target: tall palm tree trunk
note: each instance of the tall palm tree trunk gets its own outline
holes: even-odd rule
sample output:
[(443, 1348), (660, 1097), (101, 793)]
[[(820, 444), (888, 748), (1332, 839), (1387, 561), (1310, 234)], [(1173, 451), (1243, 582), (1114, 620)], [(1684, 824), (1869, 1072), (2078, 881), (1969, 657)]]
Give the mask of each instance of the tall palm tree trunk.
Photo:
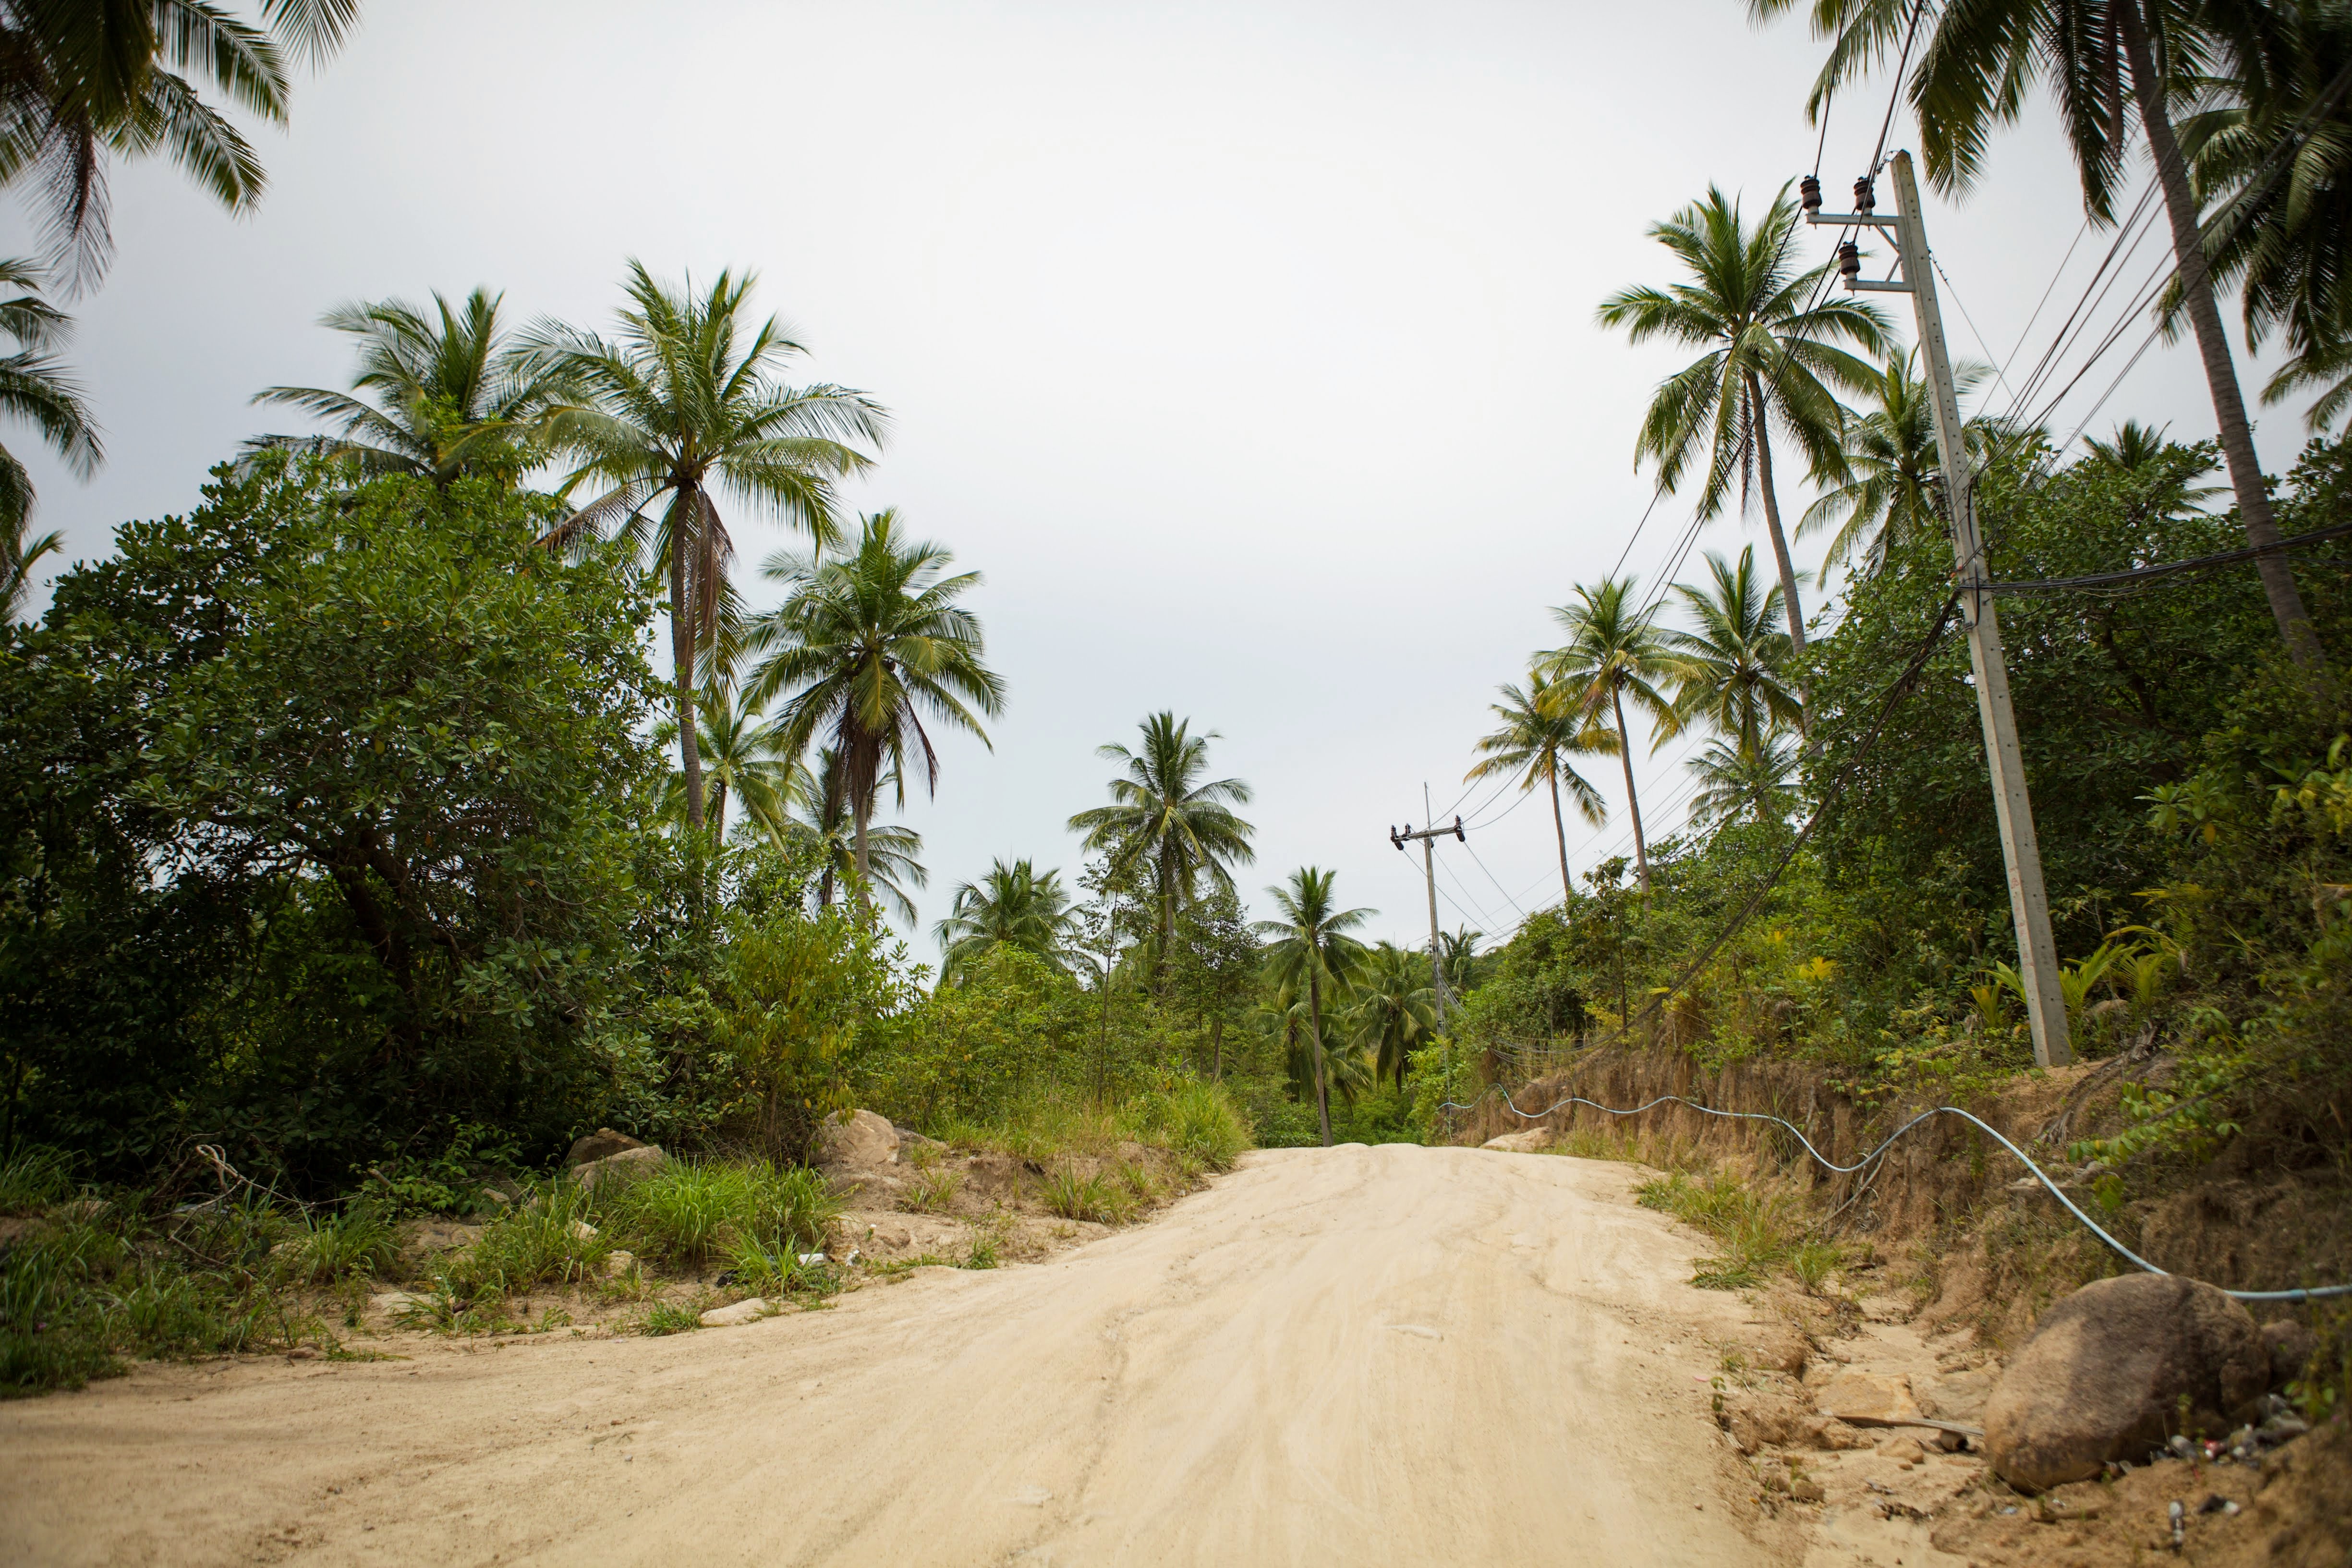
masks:
[(688, 816), (690, 828), (698, 833), (704, 824), (704, 794), (695, 717), (692, 681), (696, 638), (693, 610), (688, 595), (688, 550), (673, 527), (670, 554), (670, 612), (681, 763), (686, 783)]
[(854, 892), (862, 915), (870, 909), (869, 879), (870, 876), (868, 826), (869, 804), (861, 799), (854, 806), (855, 860), (856, 875)]
[(1314, 966), (1318, 957), (1309, 957), (1310, 1040), (1314, 1058), (1319, 1128), (1322, 1147), (1328, 1148), (1333, 1143), (1328, 1110), (1328, 1088), (1319, 1008), (1319, 974)]
[[(2199, 213), (2165, 104), (2140, 3), (2125, 3), (2116, 8), (2131, 70), (2134, 94), (2157, 168), (2170, 224), (2184, 305), (2192, 324), (2214, 408), (2225, 461), (2250, 543), (2258, 548), (2274, 546), (2279, 540), (2225, 332), (2214, 300), (2211, 279), (2200, 233)], [(2314, 672), (2325, 669), (2325, 653), (2300, 596), (2287, 554), (2282, 550), (2256, 557), (2257, 570), (2283, 639), (2298, 665)]]
[(1639, 879), (1643, 895), (1649, 895), (1651, 884), (1645, 841), (1635, 784), (1630, 761), (1630, 738), (1622, 709), (1621, 693), (1612, 686), (1612, 701), (1620, 738), (1620, 752), (1628, 795), (1629, 810), (1632, 821)]
[(1558, 756), (1556, 752), (1548, 754), (1548, 773), (1563, 889), (1563, 913), (1573, 901), (1573, 893), (1565, 843), (1565, 831), (1557, 774)]
[(1756, 439), (1762, 503), (1788, 613), (1787, 619), (1792, 649), (1801, 655), (1805, 647), (1804, 621), (1794, 568), (1778, 508), (1768, 426), (1761, 387), (1752, 374), (1748, 379), (1748, 395)]

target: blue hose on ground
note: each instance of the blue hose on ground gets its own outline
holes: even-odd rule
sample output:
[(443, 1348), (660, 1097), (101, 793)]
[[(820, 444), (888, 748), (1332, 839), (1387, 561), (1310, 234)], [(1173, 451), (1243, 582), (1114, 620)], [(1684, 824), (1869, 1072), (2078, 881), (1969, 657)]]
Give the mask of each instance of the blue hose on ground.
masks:
[[(1956, 1115), (1982, 1130), (2021, 1163), (2077, 1220), (2114, 1251), (2144, 1271), (2166, 1277), (2170, 1273), (2130, 1250), (2077, 1205), (2031, 1157), (2000, 1131), (1969, 1111), (1942, 1105), (1916, 1114), (1855, 1163), (1842, 1166), (1822, 1154), (1796, 1125), (1772, 1114), (1724, 1110), (1675, 1095), (1660, 1096), (1639, 1107), (1623, 1110), (1571, 1094), (1539, 1112), (1520, 1110), (1507, 1090), (1492, 1089), (1488, 1094), (1500, 1096), (1511, 1111), (1524, 1120), (1536, 1121), (1570, 1104), (1582, 1105), (1616, 1117), (1635, 1115), (1671, 1101), (1717, 1118), (1769, 1121), (1789, 1129), (1816, 1163), (1836, 1173), (1852, 1173), (1865, 1168), (1909, 1130), (1937, 1115)], [(2324, 1298), (2352, 1296), (2352, 1284), (2269, 1291), (2227, 1290), (2223, 1293), (2240, 1300), (2303, 1302)], [(1447, 1100), (1438, 1109), (1468, 1111), (1475, 1107)]]

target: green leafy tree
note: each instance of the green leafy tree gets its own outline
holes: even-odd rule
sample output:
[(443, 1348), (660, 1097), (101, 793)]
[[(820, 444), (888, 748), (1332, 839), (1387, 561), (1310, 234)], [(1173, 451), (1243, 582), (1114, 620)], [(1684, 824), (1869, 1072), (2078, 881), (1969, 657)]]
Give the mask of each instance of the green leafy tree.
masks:
[(278, 385), (255, 395), (253, 403), (294, 407), (338, 427), (331, 437), (261, 436), (247, 444), (249, 451), (290, 447), (350, 458), (367, 474), (408, 473), (445, 485), (469, 474), (516, 482), (535, 459), (541, 422), (563, 391), (551, 365), (500, 327), (500, 296), (478, 288), (458, 306), (436, 292), (430, 312), (400, 300), (341, 305), (321, 318), (321, 324), (358, 340), (359, 366), (350, 392)]
[(1576, 587), (1576, 603), (1551, 611), (1570, 639), (1561, 647), (1538, 656), (1538, 664), (1553, 684), (1545, 696), (1582, 727), (1607, 722), (1613, 728), (1627, 792), (1640, 878), (1645, 893), (1650, 884), (1647, 847), (1630, 759), (1630, 737), (1624, 709), (1629, 700), (1653, 721), (1653, 750), (1679, 731), (1682, 718), (1663, 686), (1679, 675), (1680, 667), (1652, 612), (1634, 603), (1635, 580), (1612, 577), (1596, 585)]
[(1175, 932), (1174, 981), (1176, 994), (1187, 1004), (1208, 1037), (1212, 1080), (1222, 1080), (1226, 1064), (1225, 1037), (1228, 1021), (1255, 987), (1263, 963), (1259, 947), (1236, 895), (1230, 888), (1214, 888), (1179, 912)]
[(1349, 934), (1376, 911), (1364, 908), (1339, 910), (1332, 893), (1336, 873), (1307, 866), (1294, 872), (1286, 886), (1269, 887), (1279, 918), (1256, 922), (1255, 930), (1266, 939), (1267, 976), (1277, 989), (1304, 994), (1307, 1006), (1307, 1025), (1314, 1059), (1318, 1124), (1323, 1146), (1332, 1142), (1329, 1115), (1329, 1055), (1326, 1046), (1323, 1005), (1327, 993), (1335, 1002), (1344, 995), (1364, 960), (1366, 949)]
[[(632, 574), (601, 552), (567, 565), (536, 549), (546, 505), (485, 481), (351, 480), (338, 466), (272, 453), (244, 473), (224, 468), (188, 516), (122, 527), (112, 557), (60, 576), (45, 626), (5, 661), (10, 733), (40, 742), (1, 789), (9, 880), (0, 902), (0, 1024), (33, 1121), (82, 1148), (161, 1134), (173, 1115), (205, 1115), (268, 1141), (274, 1163), (340, 1178), (343, 1162), (455, 1121), (499, 1118), (526, 1141), (553, 1139), (594, 1108), (617, 1072), (611, 1021), (631, 993), (640, 917), (657, 879), (635, 826), (651, 809), (656, 773), (642, 735), (656, 685), (639, 651), (650, 612)], [(81, 855), (117, 855), (139, 872), (128, 885), (61, 884), (53, 873)], [(49, 816), (37, 782), (69, 771), (84, 777), (80, 826)], [(18, 702), (56, 683), (79, 691), (82, 719), (63, 730)], [(167, 1008), (156, 986), (187, 994)]]
[(732, 645), (731, 536), (718, 504), (720, 495), (782, 520), (822, 543), (835, 535), (835, 481), (870, 468), (873, 459), (856, 445), (879, 446), (887, 416), (863, 394), (830, 385), (793, 388), (779, 379), (785, 362), (805, 352), (772, 317), (754, 327), (747, 305), (755, 279), (724, 272), (700, 295), (688, 283), (673, 290), (632, 260), (617, 335), (611, 340), (551, 322), (535, 331), (530, 344), (535, 362), (572, 394), (549, 412), (546, 427), (551, 446), (578, 459), (562, 493), (586, 486), (609, 487), (565, 520), (552, 537), (561, 543), (614, 533), (667, 576), (677, 730), (690, 827), (703, 828), (705, 793), (692, 714), (698, 655), (727, 655)]
[(954, 892), (950, 913), (936, 924), (935, 934), (942, 950), (942, 980), (956, 980), (983, 955), (1001, 946), (1019, 947), (1058, 969), (1066, 965), (1066, 949), (1075, 919), (1068, 892), (1061, 884), (1057, 868), (1038, 872), (1025, 858), (1009, 866), (999, 859), (979, 883), (964, 882)]
[(1705, 587), (1676, 584), (1675, 592), (1697, 625), (1694, 631), (1669, 630), (1664, 640), (1675, 658), (1675, 706), (1684, 722), (1701, 718), (1733, 741), (1741, 752), (1756, 752), (1771, 728), (1783, 724), (1802, 725), (1804, 710), (1785, 676), (1793, 648), (1782, 626), (1780, 586), (1765, 588), (1755, 569), (1752, 546), (1743, 547), (1736, 565), (1712, 551), (1706, 558), (1712, 582)]
[(1434, 990), (1429, 984), (1426, 957), (1383, 942), (1366, 953), (1349, 988), (1351, 1000), (1348, 1019), (1357, 1048), (1371, 1059), (1373, 1083), (1389, 1077), (1402, 1089), (1411, 1052), (1435, 1031)]
[(863, 903), (871, 872), (870, 815), (884, 773), (896, 781), (901, 805), (908, 768), (919, 760), (926, 787), (935, 793), (940, 765), (922, 717), (963, 730), (988, 744), (980, 719), (1001, 712), (1005, 684), (984, 662), (985, 641), (979, 617), (955, 602), (982, 581), (979, 573), (943, 575), (954, 556), (940, 544), (906, 539), (894, 509), (866, 517), (855, 552), (833, 561), (778, 554), (763, 571), (789, 587), (785, 604), (755, 622), (748, 646), (762, 656), (750, 689), (763, 704), (783, 696), (775, 724), (788, 752), (800, 755), (824, 734), (837, 754), (842, 788), (853, 818), (856, 894)]
[(359, 0), (263, 0), (258, 28), (203, 0), (125, 0), (76, 4), (55, 0), (9, 0), (0, 10), (0, 183), (36, 186), (56, 256), (79, 282), (96, 281), (110, 252), (107, 167), (109, 157), (165, 155), (231, 213), (250, 211), (266, 184), (258, 156), (231, 121), (200, 96), (207, 85), (244, 111), (276, 126), (287, 123), (289, 51), (319, 63), (337, 50), (357, 19)]
[(1635, 458), (1657, 461), (1661, 486), (1672, 491), (1696, 464), (1706, 465), (1697, 510), (1703, 519), (1718, 515), (1736, 476), (1744, 505), (1751, 490), (1760, 497), (1796, 648), (1804, 647), (1801, 602), (1779, 507), (1771, 437), (1777, 426), (1822, 477), (1840, 474), (1842, 411), (1832, 388), (1867, 389), (1874, 378), (1870, 365), (1836, 345), (1843, 342), (1875, 354), (1888, 346), (1886, 319), (1874, 305), (1841, 296), (1811, 302), (1830, 264), (1800, 271), (1788, 263), (1800, 215), (1785, 186), (1752, 229), (1736, 201), (1711, 186), (1706, 197), (1648, 231), (1686, 268), (1691, 279), (1664, 288), (1635, 287), (1612, 296), (1599, 308), (1601, 324), (1625, 330), (1636, 344), (1657, 339), (1706, 353), (1662, 384), (1644, 417)]
[(1148, 876), (1158, 907), (1156, 965), (1163, 975), (1179, 910), (1191, 906), (1204, 886), (1229, 891), (1233, 886), (1230, 867), (1255, 859), (1248, 836), (1255, 830), (1231, 808), (1250, 801), (1250, 787), (1240, 779), (1205, 780), (1207, 742), (1219, 737), (1213, 730), (1196, 736), (1169, 710), (1141, 721), (1142, 745), (1136, 752), (1112, 742), (1097, 749), (1098, 757), (1126, 764), (1127, 776), (1110, 782), (1113, 804), (1075, 814), (1069, 828), (1084, 835), (1086, 848), (1108, 854), (1114, 874)]
[[(2200, 206), (2173, 121), (2173, 110), (2194, 99), (2215, 56), (2214, 8), (2171, 0), (2017, 0), (1992, 5), (1934, 0), (1813, 0), (1810, 13), (1815, 35), (1832, 40), (1830, 57), (1817, 79), (1809, 107), (1817, 116), (1838, 87), (1899, 52), (1913, 59), (1906, 94), (1917, 113), (1927, 176), (1940, 190), (1965, 195), (1981, 172), (1994, 130), (2017, 121), (2037, 84), (2049, 83), (2091, 217), (2112, 223), (2114, 199), (2126, 176), (2136, 119), (2151, 157), (2172, 236), (2179, 306), (2189, 320), (2217, 418), (2221, 446), (2249, 543), (2259, 547), (2275, 543), (2278, 534), (2215, 297), (2214, 274), (2200, 231)], [(2322, 669), (2326, 659), (2284, 552), (2257, 557), (2257, 567), (2281, 639), (2306, 669)], [(1763, 18), (1790, 8), (1795, 0), (1750, 0), (1750, 12)]]
[[(30, 262), (0, 259), (0, 288), (22, 291), (0, 301), (0, 331), (16, 341), (16, 351), (0, 358), (0, 416), (29, 424), (78, 477), (88, 478), (104, 458), (98, 431), (79, 387), (49, 352), (71, 330), (68, 319), (39, 297), (40, 273)], [(24, 463), (0, 447), (0, 623), (15, 620), (22, 612), (35, 563), (58, 548), (60, 536), (54, 531), (29, 540), (26, 536), (36, 494)]]
[(1589, 713), (1560, 701), (1540, 669), (1529, 673), (1527, 689), (1507, 683), (1498, 689), (1505, 700), (1489, 706), (1501, 725), (1476, 743), (1483, 760), (1465, 774), (1465, 781), (1519, 771), (1522, 792), (1545, 784), (1550, 796), (1564, 900), (1573, 900), (1560, 797), (1564, 786), (1586, 823), (1597, 827), (1606, 820), (1607, 807), (1598, 789), (1564, 760), (1568, 754), (1604, 753), (1617, 749), (1618, 737), (1595, 724)]

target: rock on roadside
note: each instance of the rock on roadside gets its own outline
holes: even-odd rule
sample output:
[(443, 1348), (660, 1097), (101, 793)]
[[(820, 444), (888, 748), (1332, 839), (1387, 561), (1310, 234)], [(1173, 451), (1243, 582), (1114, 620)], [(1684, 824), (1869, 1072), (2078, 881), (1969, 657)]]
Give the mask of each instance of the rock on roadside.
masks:
[(705, 1328), (731, 1327), (756, 1321), (768, 1314), (769, 1305), (762, 1298), (752, 1298), (731, 1305), (705, 1311), (699, 1315), (698, 1323)]
[(1500, 1135), (1486, 1142), (1481, 1148), (1504, 1152), (1539, 1152), (1550, 1147), (1556, 1136), (1549, 1129), (1538, 1128), (1517, 1132)]
[(609, 1128), (602, 1128), (575, 1141), (565, 1160), (566, 1167), (576, 1167), (605, 1159), (625, 1151), (646, 1147), (642, 1141)]
[(613, 1179), (628, 1180), (649, 1174), (666, 1163), (667, 1158), (663, 1150), (656, 1145), (639, 1145), (576, 1166), (570, 1173), (584, 1187), (593, 1191), (599, 1183)]
[(2271, 1379), (2271, 1350), (2247, 1310), (2213, 1286), (2168, 1276), (2138, 1274), (2093, 1282), (2046, 1311), (1990, 1397), (1985, 1410), (1986, 1447), (1992, 1468), (2011, 1484), (2032, 1492), (2097, 1476), (2108, 1459), (2139, 1460), (2163, 1445), (2180, 1425), (2180, 1401), (2189, 1400), (2190, 1424), (2219, 1436), (2245, 1421)]
[(858, 1110), (845, 1118), (827, 1117), (821, 1122), (816, 1138), (816, 1163), (822, 1166), (844, 1167), (854, 1170), (876, 1170), (897, 1163), (900, 1137), (889, 1120), (871, 1110)]

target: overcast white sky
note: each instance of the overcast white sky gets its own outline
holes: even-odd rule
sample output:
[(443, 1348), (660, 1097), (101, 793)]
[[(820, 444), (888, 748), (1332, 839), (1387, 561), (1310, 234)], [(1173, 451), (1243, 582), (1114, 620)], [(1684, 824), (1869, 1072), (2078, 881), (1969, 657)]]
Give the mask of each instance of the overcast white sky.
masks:
[[(517, 321), (542, 312), (603, 325), (629, 256), (665, 274), (745, 267), (813, 352), (803, 375), (867, 388), (895, 411), (897, 437), (859, 506), (894, 505), (988, 578), (975, 600), (1012, 697), (991, 751), (950, 741), (938, 798), (912, 807), (933, 872), (918, 952), (954, 887), (1002, 856), (1077, 868), (1066, 816), (1104, 799), (1097, 747), (1161, 707), (1223, 731), (1215, 763), (1256, 787), (1257, 889), (1307, 862), (1339, 868), (1342, 900), (1379, 909), (1376, 933), (1426, 940), (1421, 867), (1388, 846), (1389, 825), (1454, 812), (1494, 688), (1557, 640), (1546, 609), (1614, 565), (1650, 491), (1631, 463), (1638, 414), (1676, 352), (1632, 348), (1592, 324), (1605, 293), (1675, 276), (1644, 227), (1717, 183), (1759, 206), (1815, 156), (1801, 105), (1822, 49), (1795, 23), (1757, 32), (1736, 0), (1655, 0), (1646, 5), (1300, 3), (857, 5), (374, 2), (345, 55), (300, 86), (289, 133), (257, 132), (274, 184), (252, 219), (230, 220), (157, 164), (116, 172), (118, 258), (71, 351), (106, 428), (111, 462), (79, 486), (7, 431), (42, 486), (36, 528), (63, 528), (73, 559), (105, 553), (116, 522), (188, 508), (209, 465), (290, 416), (246, 404), (268, 384), (343, 384), (348, 351), (315, 320), (338, 301), (499, 287)], [(1957, 355), (2005, 360), (2055, 277), (2058, 288), (2019, 362), (2032, 362), (2105, 240), (2083, 241), (2078, 194), (2052, 121), (2040, 113), (2000, 139), (1986, 185), (1961, 208), (1930, 199), (1930, 236), (1969, 321), (1946, 299)], [(1549, 806), (1480, 788), (1458, 807), (1485, 826), (1440, 851), (1443, 920), (1497, 933), (1558, 893)], [(2214, 427), (2191, 349), (2159, 343), (2093, 423), (2097, 434), (2128, 413), (2193, 438)], [(1882, 83), (1834, 109), (1822, 172), (1833, 194), (1866, 165), (1887, 99)], [(1622, 785), (1602, 758), (1610, 827), (1570, 832), (1576, 870), (1623, 848)], [(1641, 764), (1653, 836), (1680, 821), (1678, 749)], [(1689, 514), (1670, 498), (1631, 551), (1632, 570), (1658, 572)], [(2284, 468), (2301, 442), (2299, 408), (2260, 414), (2264, 462)], [(2138, 332), (2059, 412), (2063, 433), (2105, 389)], [(1762, 528), (1726, 519), (1703, 542), (1732, 552)], [(747, 568), (783, 537), (739, 521)], [(34, 249), (24, 209), (9, 206), (5, 249)]]

